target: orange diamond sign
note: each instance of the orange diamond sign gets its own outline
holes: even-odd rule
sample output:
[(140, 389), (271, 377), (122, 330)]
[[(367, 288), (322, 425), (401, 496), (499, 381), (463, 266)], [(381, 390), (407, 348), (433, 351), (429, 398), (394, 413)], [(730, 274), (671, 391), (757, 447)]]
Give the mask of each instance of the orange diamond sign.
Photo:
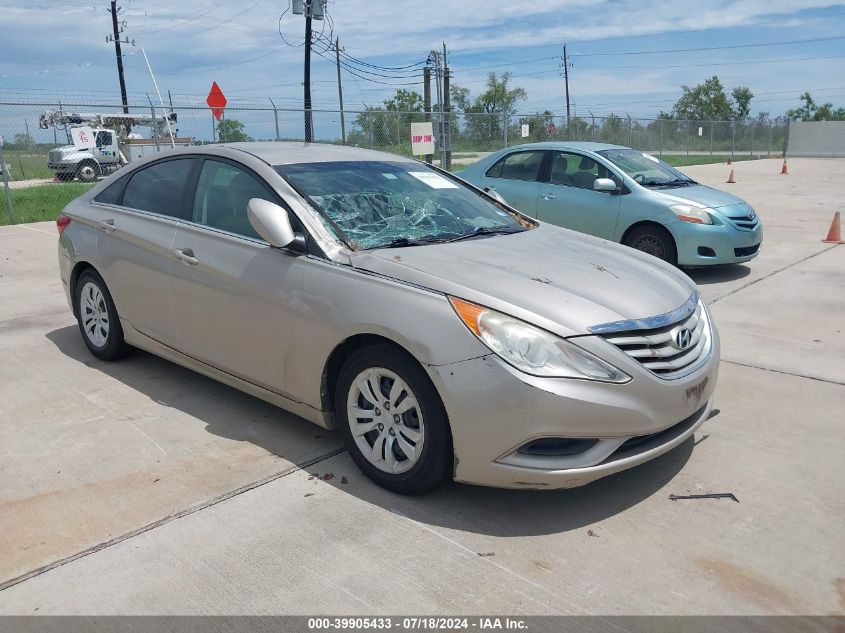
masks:
[(216, 81), (214, 81), (206, 100), (207, 103), (210, 108), (213, 115), (217, 120), (220, 120), (227, 102), (227, 100)]

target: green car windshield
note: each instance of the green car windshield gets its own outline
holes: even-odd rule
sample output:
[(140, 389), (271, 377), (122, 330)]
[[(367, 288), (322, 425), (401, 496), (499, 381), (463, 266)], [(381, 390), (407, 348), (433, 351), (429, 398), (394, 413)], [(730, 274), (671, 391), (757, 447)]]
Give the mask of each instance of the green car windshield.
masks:
[(608, 149), (597, 152), (610, 161), (643, 186), (681, 186), (691, 184), (695, 182), (673, 167), (646, 153), (631, 149)]
[(274, 168), (320, 212), (340, 238), (356, 249), (408, 246), (457, 240), (494, 233), (511, 233), (526, 230), (515, 216), (463, 184), (422, 164), (380, 161), (339, 161), (280, 165)]

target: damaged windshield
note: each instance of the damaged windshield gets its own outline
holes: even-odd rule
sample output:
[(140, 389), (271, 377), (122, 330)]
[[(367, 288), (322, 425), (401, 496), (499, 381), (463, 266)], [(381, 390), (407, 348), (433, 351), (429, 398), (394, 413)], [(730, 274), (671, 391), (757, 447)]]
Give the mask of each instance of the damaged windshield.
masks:
[(597, 152), (624, 171), (642, 186), (676, 187), (688, 185), (697, 183), (679, 171), (649, 154), (631, 149), (610, 149)]
[(329, 222), (340, 237), (354, 247), (364, 249), (409, 246), (452, 241), (499, 233), (511, 233), (525, 230), (522, 224), (512, 215), (467, 187), (422, 164), (380, 161), (344, 161), (283, 165), (275, 167)]

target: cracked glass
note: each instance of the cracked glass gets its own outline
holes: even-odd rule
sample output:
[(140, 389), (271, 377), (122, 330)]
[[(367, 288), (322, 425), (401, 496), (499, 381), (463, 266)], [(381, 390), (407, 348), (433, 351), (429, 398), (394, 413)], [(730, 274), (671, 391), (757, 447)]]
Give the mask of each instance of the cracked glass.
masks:
[(525, 223), (463, 184), (423, 164), (385, 161), (336, 161), (275, 166), (276, 170), (323, 215), (337, 235), (355, 249), (365, 249), (442, 242), (495, 233), (511, 233), (525, 230)]

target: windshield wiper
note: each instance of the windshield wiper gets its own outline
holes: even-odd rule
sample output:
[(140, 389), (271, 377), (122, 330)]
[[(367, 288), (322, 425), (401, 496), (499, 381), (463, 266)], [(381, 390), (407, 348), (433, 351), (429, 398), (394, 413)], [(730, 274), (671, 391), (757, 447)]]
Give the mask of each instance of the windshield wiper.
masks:
[(480, 227), (469, 233), (466, 233), (443, 241), (446, 242), (453, 242), (471, 238), (483, 235), (500, 234), (507, 234), (512, 233), (521, 232), (525, 229), (506, 226), (498, 226), (496, 227)]
[(685, 185), (698, 184), (694, 180), (687, 178), (683, 179), (676, 179), (662, 183), (661, 182), (661, 186), (676, 186)]
[(443, 240), (432, 237), (425, 237), (414, 239), (410, 239), (406, 237), (400, 237), (387, 243), (375, 246), (370, 248), (395, 248), (417, 246), (443, 242)]

